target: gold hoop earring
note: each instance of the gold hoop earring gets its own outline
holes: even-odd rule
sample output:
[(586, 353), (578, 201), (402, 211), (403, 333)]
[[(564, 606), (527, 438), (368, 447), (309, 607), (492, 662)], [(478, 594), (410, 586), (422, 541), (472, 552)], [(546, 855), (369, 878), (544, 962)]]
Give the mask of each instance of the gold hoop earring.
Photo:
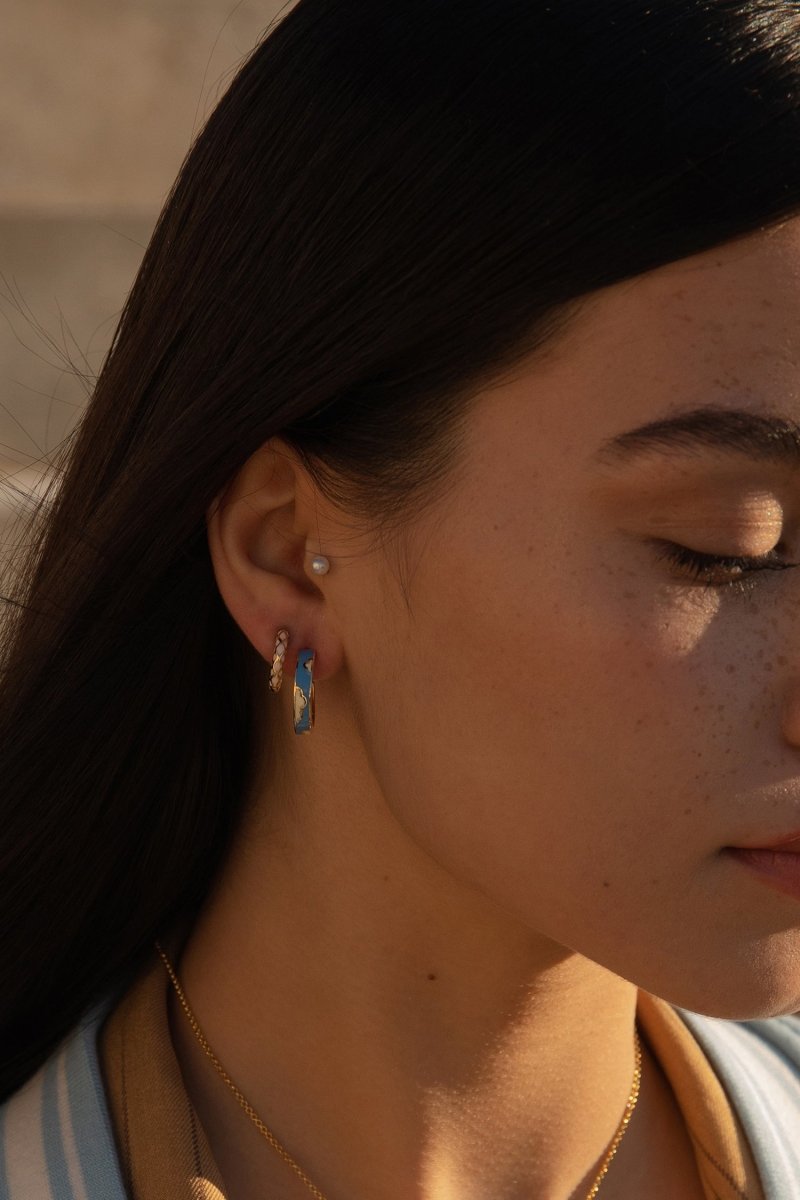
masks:
[(279, 692), (283, 679), (283, 667), (289, 640), (289, 629), (281, 628), (277, 633), (269, 683), (270, 689), (274, 692)]

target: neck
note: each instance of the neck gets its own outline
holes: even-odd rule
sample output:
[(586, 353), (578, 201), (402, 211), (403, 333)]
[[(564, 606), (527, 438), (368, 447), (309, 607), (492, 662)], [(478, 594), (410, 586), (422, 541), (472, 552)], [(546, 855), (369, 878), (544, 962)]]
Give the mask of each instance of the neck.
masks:
[[(598, 965), (538, 936), (445, 872), (395, 831), (369, 829), (366, 819), (329, 827), (321, 804), (313, 820), (267, 829), (253, 821), (244, 831), (180, 956), (179, 975), (201, 1026), (224, 1066), (262, 1118), (328, 1197), (460, 1197), (583, 1197), (616, 1130), (632, 1085), (636, 989)], [(216, 1154), (212, 1130), (225, 1131), (225, 1139), (247, 1139), (248, 1152), (278, 1179), (287, 1169), (258, 1138), (179, 1015), (172, 1020), (178, 1056)], [(602, 1196), (614, 1200), (611, 1172)]]

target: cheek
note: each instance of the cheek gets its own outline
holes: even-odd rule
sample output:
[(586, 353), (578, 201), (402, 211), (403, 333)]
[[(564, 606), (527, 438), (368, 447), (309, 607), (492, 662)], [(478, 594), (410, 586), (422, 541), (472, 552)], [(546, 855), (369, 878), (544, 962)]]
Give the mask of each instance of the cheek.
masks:
[[(718, 849), (731, 841), (752, 798), (759, 770), (740, 734), (752, 694), (725, 694), (728, 659), (711, 609), (629, 595), (612, 580), (588, 596), (570, 579), (493, 575), (486, 563), (456, 600), (441, 587), (428, 592), (401, 637), (384, 639), (395, 648), (364, 718), (371, 762), (393, 818), (409, 838), (457, 882), (468, 886), (550, 941), (573, 949), (657, 994), (699, 1011), (782, 1011), (787, 988), (796, 999), (798, 979), (787, 975), (786, 956), (763, 914), (742, 913), (737, 881), (720, 864)], [(724, 627), (731, 654), (740, 627), (730, 614)], [(750, 778), (736, 782), (734, 775), (749, 763)], [(503, 577), (503, 591), (486, 583)]]
[[(429, 586), (408, 634), (403, 661), (383, 673), (385, 682), (369, 737), (382, 786), (399, 821), (440, 862), (518, 907), (540, 903), (548, 886), (567, 870), (585, 894), (602, 885), (604, 875), (659, 818), (641, 803), (649, 781), (642, 774), (672, 701), (659, 681), (656, 665), (646, 666), (642, 656), (652, 648), (649, 629), (625, 619), (624, 613), (570, 592), (569, 579), (557, 581), (492, 569), (486, 560), (456, 601), (443, 588)], [(506, 582), (502, 589), (486, 585), (498, 577)], [(664, 755), (674, 770), (674, 754)]]
[(405, 644), (404, 660), (389, 671), (370, 738), (382, 787), (398, 820), (419, 844), (450, 870), (531, 919), (561, 894), (565, 881), (584, 903), (635, 879), (651, 891), (654, 879), (679, 876), (727, 841), (725, 779), (741, 719), (733, 709), (746, 707), (745, 698), (725, 696), (725, 664), (704, 650), (714, 613), (709, 606), (648, 603), (607, 574), (590, 594), (578, 584), (598, 572), (529, 573), (484, 561), (456, 602), (443, 587), (429, 586)]

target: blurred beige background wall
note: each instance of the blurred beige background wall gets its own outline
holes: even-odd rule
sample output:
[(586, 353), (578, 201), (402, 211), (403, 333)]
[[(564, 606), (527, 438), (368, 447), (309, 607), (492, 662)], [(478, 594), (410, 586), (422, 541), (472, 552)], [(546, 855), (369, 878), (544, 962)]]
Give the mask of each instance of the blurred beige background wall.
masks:
[(214, 106), (241, 61), (276, 16), (292, 6), (279, 0), (38, 0), (3, 0), (0, 45), (0, 460), (0, 534), (11, 529), (10, 518), (41, 485), (48, 456), (73, 427), (86, 400), (86, 389), (58, 355), (65, 351), (77, 368), (96, 375), (108, 348), (118, 316), (158, 214), (196, 130)]

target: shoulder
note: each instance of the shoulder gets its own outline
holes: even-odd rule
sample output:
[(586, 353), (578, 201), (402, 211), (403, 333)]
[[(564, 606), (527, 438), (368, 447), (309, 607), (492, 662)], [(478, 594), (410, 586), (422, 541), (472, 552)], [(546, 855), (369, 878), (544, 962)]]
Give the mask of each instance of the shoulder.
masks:
[(103, 1086), (97, 1043), (99, 1030), (108, 1008), (104, 1003), (91, 1010), (29, 1081), (0, 1106), (0, 1200), (127, 1200), (115, 1146), (113, 1129)]
[(775, 1017), (766, 1020), (734, 1021), (706, 1017), (678, 1009), (679, 1014), (699, 1041), (727, 1092), (747, 1135), (763, 1181), (767, 1200), (797, 1200), (800, 1175), (800, 1016)]

